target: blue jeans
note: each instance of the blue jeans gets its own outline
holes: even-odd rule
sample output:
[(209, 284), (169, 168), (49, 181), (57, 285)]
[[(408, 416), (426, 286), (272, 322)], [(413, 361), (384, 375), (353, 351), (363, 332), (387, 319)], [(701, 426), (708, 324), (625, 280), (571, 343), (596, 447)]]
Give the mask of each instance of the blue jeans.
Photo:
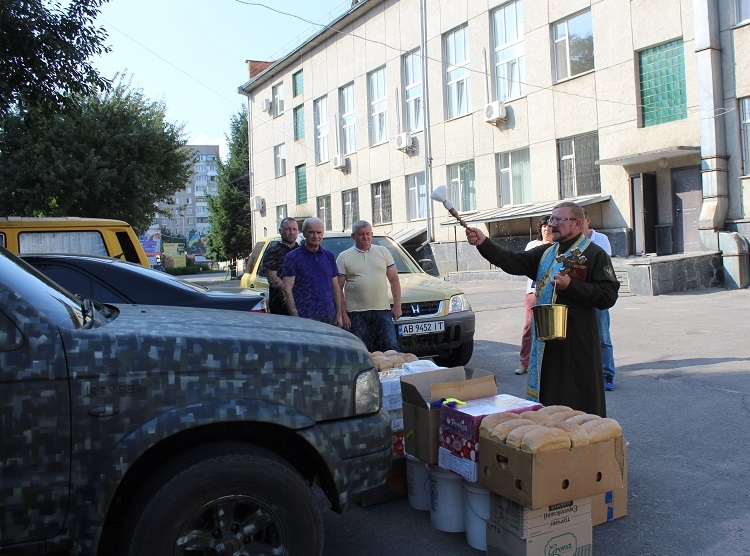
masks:
[(348, 313), (351, 323), (351, 327), (350, 331), (362, 340), (365, 344), (370, 352), (377, 351), (400, 350), (395, 327), (390, 310), (371, 310), (369, 311), (357, 311)]
[(597, 310), (597, 316), (599, 332), (601, 352), (602, 361), (603, 375), (613, 380), (616, 372), (615, 368), (613, 348), (609, 329), (610, 327), (610, 315), (608, 309), (602, 310)]

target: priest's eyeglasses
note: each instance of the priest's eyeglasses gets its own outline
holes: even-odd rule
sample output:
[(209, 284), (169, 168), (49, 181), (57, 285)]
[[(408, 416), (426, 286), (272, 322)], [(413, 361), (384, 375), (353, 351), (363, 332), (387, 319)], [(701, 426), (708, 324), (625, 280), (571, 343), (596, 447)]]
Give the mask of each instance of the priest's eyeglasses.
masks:
[(578, 220), (578, 218), (572, 217), (562, 217), (550, 216), (548, 220), (549, 225), (550, 224), (556, 224), (565, 221), (571, 221)]

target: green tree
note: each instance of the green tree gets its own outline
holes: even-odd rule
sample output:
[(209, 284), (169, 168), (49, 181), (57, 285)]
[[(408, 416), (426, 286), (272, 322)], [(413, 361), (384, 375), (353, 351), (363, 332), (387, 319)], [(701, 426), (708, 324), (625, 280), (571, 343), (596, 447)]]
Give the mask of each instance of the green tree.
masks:
[(110, 51), (103, 43), (107, 36), (104, 30), (93, 25), (102, 4), (109, 0), (72, 0), (64, 11), (56, 1), (52, 7), (51, 2), (44, 0), (1, 0), (0, 5), (0, 112), (0, 117), (11, 112), (24, 114), (27, 109), (35, 110), (45, 115), (53, 114), (63, 108), (74, 106), (74, 96), (95, 94), (106, 89), (110, 83), (100, 76), (88, 60), (93, 56)]
[(230, 123), (230, 134), (227, 138), (229, 151), (226, 163), (218, 162), (218, 195), (208, 197), (210, 227), (206, 241), (208, 256), (214, 260), (228, 260), (234, 262), (249, 255), (252, 248), (251, 225), (251, 213), (249, 203), (249, 154), (247, 114), (244, 108), (233, 116)]
[(164, 103), (148, 101), (140, 89), (132, 89), (120, 80), (109, 92), (86, 97), (68, 112), (50, 117), (43, 126), (36, 126), (33, 133), (28, 133), (24, 119), (18, 114), (7, 117), (0, 131), (0, 196), (3, 200), (0, 210), (3, 214), (23, 216), (68, 216), (113, 218), (128, 221), (139, 234), (145, 231), (159, 211), (154, 203), (168, 200), (175, 192), (181, 190), (191, 175), (192, 152), (186, 148), (181, 126), (166, 122)]

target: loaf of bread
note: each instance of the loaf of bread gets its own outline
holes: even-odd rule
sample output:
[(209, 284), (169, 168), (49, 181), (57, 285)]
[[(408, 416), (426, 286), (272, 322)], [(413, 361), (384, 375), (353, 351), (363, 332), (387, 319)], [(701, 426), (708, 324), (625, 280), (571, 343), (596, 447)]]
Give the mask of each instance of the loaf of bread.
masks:
[[(540, 426), (526, 432), (523, 436), (520, 447), (525, 452), (536, 453), (564, 449), (569, 449), (571, 446), (571, 437), (564, 431), (556, 428), (552, 428), (544, 426)], [(519, 430), (520, 428), (512, 432), (508, 439)]]
[(409, 353), (403, 353), (405, 354), (401, 354), (401, 355), (405, 361), (406, 362), (418, 361), (418, 358), (416, 355)]
[(392, 355), (386, 357), (389, 359), (393, 366), (393, 368), (398, 368), (402, 367), (405, 362), (404, 358), (399, 355)]
[(506, 421), (501, 423), (494, 427), (490, 435), (491, 439), (495, 440), (501, 443), (505, 443), (508, 435), (515, 428), (522, 426), (528, 426), (530, 422), (526, 419), (523, 419), (519, 417), (519, 418)]
[[(530, 424), (514, 428), (507, 436), (506, 441), (506, 445), (513, 448), (521, 449), (521, 446), (523, 438), (526, 434), (533, 430), (546, 429), (544, 426), (532, 423), (527, 420)], [(568, 444), (569, 446), (569, 439)]]
[(480, 425), (480, 431), (485, 430), (488, 436), (489, 436), (494, 428), (501, 423), (519, 418), (520, 417), (516, 414), (505, 411), (497, 413), (490, 414), (483, 418)]
[(527, 419), (537, 424), (543, 425), (553, 421), (553, 415), (541, 413), (537, 411), (525, 411), (520, 414), (521, 418)]
[(571, 408), (567, 406), (557, 405), (552, 405), (550, 406), (546, 406), (539, 409), (538, 408), (538, 412), (545, 414), (553, 414), (562, 411), (571, 411)]
[(570, 409), (559, 411), (551, 414), (553, 421), (562, 421), (578, 415), (585, 415), (585, 413), (581, 411)]
[(610, 418), (601, 418), (582, 423), (581, 428), (585, 430), (589, 436), (589, 439), (591, 443), (599, 442), (613, 438), (616, 438), (622, 435), (622, 429), (618, 422)]
[(570, 417), (564, 420), (572, 423), (582, 425), (587, 422), (594, 420), (601, 419), (598, 415), (582, 413), (581, 414)]
[(590, 443), (589, 435), (584, 428), (580, 425), (564, 421), (554, 422), (545, 425), (549, 428), (557, 429), (562, 431), (569, 436), (571, 446), (576, 447), (586, 445)]
[(393, 364), (389, 357), (383, 356), (375, 359), (376, 367), (377, 371), (383, 371), (395, 368)]
[(374, 359), (384, 356), (384, 353), (381, 351), (375, 351), (371, 353), (371, 355), (373, 358)]
[(399, 353), (398, 351), (394, 350), (388, 350), (384, 352), (384, 355), (389, 356), (398, 355)]

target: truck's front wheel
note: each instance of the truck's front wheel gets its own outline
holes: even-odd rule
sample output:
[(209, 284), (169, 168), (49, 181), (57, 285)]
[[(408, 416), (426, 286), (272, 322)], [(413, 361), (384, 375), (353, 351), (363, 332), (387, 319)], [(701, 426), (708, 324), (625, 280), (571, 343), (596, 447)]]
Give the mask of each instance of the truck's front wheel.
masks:
[(140, 491), (129, 513), (123, 535), (124, 554), (132, 556), (150, 554), (183, 556), (224, 555), (248, 556), (252, 554), (321, 554), (323, 545), (323, 527), (320, 512), (311, 489), (296, 470), (267, 450), (239, 443), (218, 443), (199, 447), (177, 458), (154, 475)]

